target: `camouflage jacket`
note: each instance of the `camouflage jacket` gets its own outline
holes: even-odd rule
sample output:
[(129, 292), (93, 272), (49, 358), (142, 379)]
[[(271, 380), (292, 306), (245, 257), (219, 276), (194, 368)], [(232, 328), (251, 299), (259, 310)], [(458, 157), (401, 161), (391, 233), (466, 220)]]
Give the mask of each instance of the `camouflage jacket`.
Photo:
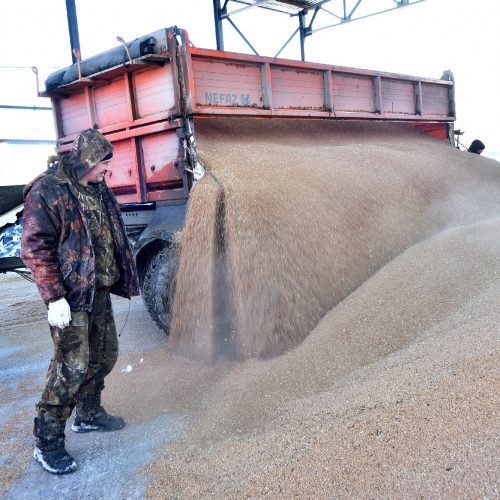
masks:
[[(73, 183), (60, 163), (38, 177), (25, 188), (24, 221), (21, 248), (21, 258), (31, 270), (40, 293), (46, 304), (65, 297), (73, 311), (91, 311), (96, 285), (96, 276), (95, 255), (85, 214), (82, 206), (76, 195)], [(113, 236), (116, 263), (120, 273), (120, 279), (109, 289), (112, 293), (128, 298), (138, 294), (138, 283), (137, 272), (117, 201), (109, 188), (105, 187), (103, 194), (103, 203), (107, 212)]]

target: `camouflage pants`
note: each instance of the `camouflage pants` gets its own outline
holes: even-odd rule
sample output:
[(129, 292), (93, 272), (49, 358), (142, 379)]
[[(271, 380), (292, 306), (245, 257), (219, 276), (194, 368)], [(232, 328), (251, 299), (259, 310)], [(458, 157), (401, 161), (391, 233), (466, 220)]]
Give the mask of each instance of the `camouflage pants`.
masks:
[(96, 290), (92, 312), (72, 312), (72, 320), (70, 325), (63, 329), (51, 327), (51, 333), (54, 345), (54, 355), (50, 363), (47, 375), (45, 388), (37, 405), (38, 414), (65, 421), (70, 415), (78, 399), (83, 399), (99, 395), (104, 387), (104, 379), (111, 371), (117, 361), (118, 353), (118, 342), (109, 290), (104, 288)]

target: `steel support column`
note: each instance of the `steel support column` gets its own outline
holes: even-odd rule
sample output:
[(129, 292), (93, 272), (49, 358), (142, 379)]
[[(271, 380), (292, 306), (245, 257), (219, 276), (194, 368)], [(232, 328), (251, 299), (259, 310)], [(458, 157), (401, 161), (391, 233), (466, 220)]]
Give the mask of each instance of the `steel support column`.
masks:
[(68, 25), (70, 39), (71, 53), (72, 60), (73, 64), (77, 62), (77, 59), (73, 52), (73, 49), (77, 49), (81, 53), (80, 49), (80, 45), (77, 18), (75, 0), (66, 0), (66, 6)]
[(299, 28), (300, 38), (301, 60), (305, 62), (305, 39), (307, 35), (306, 30), (305, 22), (306, 12), (305, 10), (299, 12), (298, 17), (299, 15)]
[(221, 7), (220, 0), (213, 0), (213, 5), (215, 25), (215, 30), (217, 50), (224, 50), (223, 28), (222, 25), (222, 17), (223, 13)]

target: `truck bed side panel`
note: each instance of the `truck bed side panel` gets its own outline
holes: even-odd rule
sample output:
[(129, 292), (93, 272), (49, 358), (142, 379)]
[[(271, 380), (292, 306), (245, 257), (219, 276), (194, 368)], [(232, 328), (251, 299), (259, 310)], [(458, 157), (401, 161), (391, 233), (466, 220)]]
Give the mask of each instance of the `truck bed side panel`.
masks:
[(282, 60), (192, 48), (186, 52), (191, 64), (186, 64), (191, 74), (185, 74), (183, 78), (192, 83), (185, 88), (194, 90), (194, 100), (187, 96), (187, 102), (193, 102), (193, 107), (187, 113), (198, 115), (232, 115), (335, 118), (351, 118), (385, 120), (454, 121), (454, 110), (452, 94), (453, 83), (449, 81), (416, 77), (375, 71)]
[(437, 85), (422, 83), (422, 114), (439, 114), (443, 116), (447, 116), (449, 108), (449, 100), (448, 89), (445, 87), (441, 87)]
[(372, 78), (366, 77), (360, 77), (338, 74), (332, 79), (333, 99), (334, 110), (348, 112), (360, 112), (375, 113), (375, 102), (373, 97), (374, 93), (374, 82)]
[(395, 80), (383, 80), (382, 91), (383, 112), (388, 113), (394, 113), (394, 112), (411, 115), (416, 113), (415, 106), (415, 84), (412, 82), (406, 82)]
[(196, 105), (235, 107), (246, 106), (263, 108), (263, 101), (260, 65), (252, 64), (238, 64), (231, 62), (197, 58), (193, 60), (193, 66), (195, 89), (195, 99)]
[(275, 67), (271, 67), (271, 77), (273, 92), (273, 103), (275, 108), (282, 109), (290, 108), (295, 109), (304, 109), (325, 110), (325, 105), (323, 91), (323, 76), (321, 72), (306, 71)]

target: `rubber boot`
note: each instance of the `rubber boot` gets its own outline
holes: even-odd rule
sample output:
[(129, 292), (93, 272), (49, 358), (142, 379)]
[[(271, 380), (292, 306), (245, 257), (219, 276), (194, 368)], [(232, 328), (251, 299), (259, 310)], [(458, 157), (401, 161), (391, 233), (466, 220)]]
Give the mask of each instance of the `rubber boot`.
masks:
[(77, 397), (76, 410), (76, 415), (75, 420), (71, 428), (73, 432), (82, 433), (95, 431), (106, 432), (115, 431), (121, 429), (126, 425), (122, 417), (109, 415), (100, 404), (100, 392), (93, 395), (80, 395)]
[(38, 461), (45, 470), (54, 474), (64, 474), (74, 472), (77, 468), (75, 461), (65, 449), (65, 436), (64, 432), (65, 426), (65, 420), (57, 419), (45, 413), (40, 413), (34, 420), (34, 435), (36, 439), (36, 443), (33, 455), (34, 459)]

